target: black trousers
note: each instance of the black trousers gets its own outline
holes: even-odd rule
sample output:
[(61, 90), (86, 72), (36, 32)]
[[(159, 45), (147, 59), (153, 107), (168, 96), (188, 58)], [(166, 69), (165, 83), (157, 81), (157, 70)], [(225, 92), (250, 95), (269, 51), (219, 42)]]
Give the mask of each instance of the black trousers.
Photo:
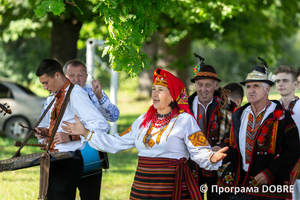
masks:
[[(201, 167), (200, 169), (199, 167), (198, 170), (201, 169), (200, 173), (198, 173), (198, 177), (199, 185), (200, 186), (204, 184), (206, 184), (208, 188), (207, 193), (206, 191), (207, 196), (207, 200), (229, 200), (230, 196), (230, 194), (228, 193), (224, 193), (218, 194), (218, 192), (212, 192), (212, 187), (217, 185), (218, 178), (216, 177), (207, 177), (203, 176)], [(200, 190), (200, 193), (203, 199), (204, 199), (204, 192), (203, 194)]]
[(82, 178), (81, 178), (78, 188), (80, 192), (80, 196), (81, 200), (99, 200), (100, 198), (101, 184), (102, 176), (102, 172), (100, 172), (100, 173), (89, 176)]
[(83, 169), (83, 160), (81, 155), (80, 152), (76, 151), (76, 156), (75, 154), (74, 158), (63, 160), (51, 162), (50, 166), (49, 177), (49, 184), (48, 189), (47, 200), (75, 200), (76, 194), (76, 189), (79, 183)]

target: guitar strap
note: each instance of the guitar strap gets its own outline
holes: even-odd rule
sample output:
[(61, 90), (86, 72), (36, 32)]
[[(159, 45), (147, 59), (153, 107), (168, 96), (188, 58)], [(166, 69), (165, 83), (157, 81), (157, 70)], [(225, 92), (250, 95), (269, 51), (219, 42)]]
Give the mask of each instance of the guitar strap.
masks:
[(51, 160), (49, 152), (50, 145), (51, 145), (55, 135), (60, 123), (63, 116), (68, 103), (71, 91), (73, 88), (74, 86), (71, 82), (69, 88), (69, 89), (66, 95), (60, 111), (58, 115), (57, 120), (52, 131), (50, 139), (47, 146), (46, 147), (46, 151), (42, 154), (40, 164), (40, 186), (39, 195), (38, 199), (47, 199), (47, 193), (49, 182), (49, 176), (50, 162)]
[[(24, 140), (20, 147), (17, 151), (13, 157), (14, 159), (14, 157), (18, 157), (21, 156), (20, 152), (21, 150), (25, 145), (28, 141), (30, 137), (31, 137), (34, 132), (35, 131), (31, 130)], [(34, 129), (38, 126), (45, 116), (48, 111), (51, 107), (55, 100), (55, 97), (50, 103), (39, 119), (35, 125), (33, 129)]]

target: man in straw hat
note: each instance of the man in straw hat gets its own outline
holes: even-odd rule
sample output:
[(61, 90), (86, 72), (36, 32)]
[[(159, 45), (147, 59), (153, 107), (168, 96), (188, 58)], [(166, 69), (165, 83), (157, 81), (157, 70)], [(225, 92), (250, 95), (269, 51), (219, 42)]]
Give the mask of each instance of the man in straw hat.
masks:
[(217, 182), (220, 187), (229, 187), (234, 188), (237, 200), (253, 199), (257, 200), (284, 199), (291, 198), (292, 187), (290, 187), (290, 172), (298, 160), (300, 154), (298, 130), (290, 113), (286, 111), (279, 101), (270, 101), (268, 98), (269, 91), (274, 82), (268, 78), (267, 64), (263, 59), (259, 58), (263, 62), (263, 66), (254, 66), (251, 71), (247, 76), (246, 80), (240, 83), (246, 87), (246, 94), (248, 103), (235, 111), (232, 115), (232, 123), (229, 142), (230, 149), (229, 151), (231, 163), (224, 171)]
[[(213, 66), (204, 64), (204, 59), (196, 54), (194, 55), (200, 59), (200, 63), (194, 68), (194, 76), (190, 81), (195, 84), (196, 92), (190, 96), (188, 100), (191, 111), (197, 120), (199, 127), (206, 137), (211, 146), (213, 151), (218, 151), (222, 147), (227, 146), (226, 142), (228, 142), (228, 136), (226, 137), (225, 133), (229, 132), (231, 116), (232, 112), (236, 105), (228, 98), (226, 91), (222, 88), (219, 88), (219, 83), (221, 80), (219, 79)], [(217, 184), (217, 171), (209, 171), (203, 168), (200, 168), (196, 163), (189, 159), (189, 163), (191, 170), (195, 177), (198, 187), (204, 186), (205, 183), (208, 187), (207, 194), (207, 199), (210, 200), (226, 199), (227, 194), (220, 195), (217, 193), (213, 193), (212, 186)], [(204, 193), (201, 191), (202, 197)]]

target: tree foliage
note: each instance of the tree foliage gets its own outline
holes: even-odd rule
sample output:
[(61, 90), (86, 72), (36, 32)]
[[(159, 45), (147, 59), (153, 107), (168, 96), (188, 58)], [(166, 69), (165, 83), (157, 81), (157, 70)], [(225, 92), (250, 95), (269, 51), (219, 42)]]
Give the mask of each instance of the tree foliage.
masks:
[[(195, 38), (218, 42), (225, 39), (237, 47), (248, 48), (244, 51), (256, 49), (266, 51), (271, 50), (270, 54), (274, 53), (278, 47), (276, 43), (283, 35), (291, 34), (298, 26), (299, 16), (298, 14), (299, 8), (297, 1), (266, 0), (262, 1), (234, 0), (215, 1), (207, 0), (200, 1), (196, 0), (177, 1), (167, 0), (101, 0), (92, 2), (97, 3), (90, 12), (99, 12), (99, 15), (104, 17), (106, 23), (110, 34), (107, 40), (104, 54), (108, 53), (113, 64), (114, 69), (118, 71), (124, 71), (136, 74), (144, 68), (149, 69), (150, 65), (150, 61), (146, 54), (142, 52), (141, 47), (143, 42), (149, 40), (150, 36), (157, 30), (165, 34), (165, 42), (171, 44), (175, 44), (189, 33)], [(38, 17), (44, 16), (46, 12), (52, 12), (58, 16), (65, 11), (65, 5), (69, 3), (76, 6), (78, 1), (44, 0), (35, 11)], [(83, 11), (83, 16), (87, 13)]]
[[(39, 37), (53, 40), (51, 33), (54, 22), (63, 23), (68, 20), (81, 22), (86, 30), (79, 33), (82, 40), (79, 44), (84, 45), (84, 41), (92, 35), (108, 30), (108, 35), (103, 37), (107, 37), (106, 47), (102, 54), (108, 54), (115, 70), (122, 71), (135, 75), (142, 70), (150, 68), (150, 60), (142, 48), (142, 44), (146, 42), (154, 42), (151, 37), (154, 32), (159, 32), (163, 37), (163, 43), (170, 47), (178, 45), (184, 39), (188, 38), (187, 43), (197, 40), (206, 45), (215, 48), (224, 43), (238, 51), (242, 51), (246, 54), (254, 54), (254, 60), (258, 53), (266, 59), (274, 61), (278, 58), (280, 49), (278, 42), (283, 36), (290, 35), (298, 29), (299, 23), (299, 2), (291, 0), (257, 0), (253, 1), (245, 0), (226, 0), (220, 1), (212, 0), (122, 0), (20, 0), (0, 0), (0, 34), (1, 40), (7, 43), (18, 39)], [(174, 49), (170, 48), (169, 54), (174, 53), (172, 57), (180, 57), (180, 46)], [(181, 59), (185, 64), (178, 62), (173, 66), (185, 68), (189, 58)], [(58, 49), (67, 46), (56, 42)], [(102, 27), (105, 22), (106, 28)]]

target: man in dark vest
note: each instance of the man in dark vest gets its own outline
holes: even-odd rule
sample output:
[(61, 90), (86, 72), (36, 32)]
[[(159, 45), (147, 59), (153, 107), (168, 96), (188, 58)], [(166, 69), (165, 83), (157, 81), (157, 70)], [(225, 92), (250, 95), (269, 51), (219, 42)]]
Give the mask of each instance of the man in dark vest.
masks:
[[(190, 107), (190, 111), (192, 112), (196, 119), (200, 128), (206, 137), (212, 147), (212, 151), (218, 151), (222, 147), (227, 146), (228, 138), (229, 137), (224, 134), (229, 131), (232, 110), (236, 107), (234, 103), (230, 101), (227, 95), (228, 93), (223, 88), (219, 88), (219, 84), (220, 80), (217, 75), (214, 68), (210, 65), (205, 65), (203, 58), (195, 54), (196, 57), (200, 58), (200, 63), (194, 70), (194, 78), (191, 79), (191, 82), (195, 83), (196, 92), (189, 97), (188, 102)], [(189, 160), (189, 165), (199, 187), (204, 184), (206, 184), (208, 188), (207, 193), (207, 200), (222, 200), (226, 199), (225, 194), (221, 195), (212, 192), (212, 186), (216, 184), (218, 179), (216, 171), (209, 171), (199, 167), (195, 162)], [(200, 191), (202, 195), (203, 196), (202, 190)]]
[(267, 64), (263, 59), (259, 58), (263, 63), (263, 66), (254, 66), (244, 82), (239, 83), (246, 86), (246, 95), (249, 103), (235, 110), (232, 116), (232, 124), (230, 132), (228, 157), (231, 161), (218, 180), (218, 185), (224, 188), (228, 187), (233, 188), (236, 195), (236, 200), (255, 200), (287, 199), (291, 198), (290, 173), (299, 158), (300, 153), (298, 129), (294, 121), (291, 116), (290, 112), (286, 111), (279, 101), (270, 101), (268, 97), (270, 88), (275, 83), (268, 78)]

